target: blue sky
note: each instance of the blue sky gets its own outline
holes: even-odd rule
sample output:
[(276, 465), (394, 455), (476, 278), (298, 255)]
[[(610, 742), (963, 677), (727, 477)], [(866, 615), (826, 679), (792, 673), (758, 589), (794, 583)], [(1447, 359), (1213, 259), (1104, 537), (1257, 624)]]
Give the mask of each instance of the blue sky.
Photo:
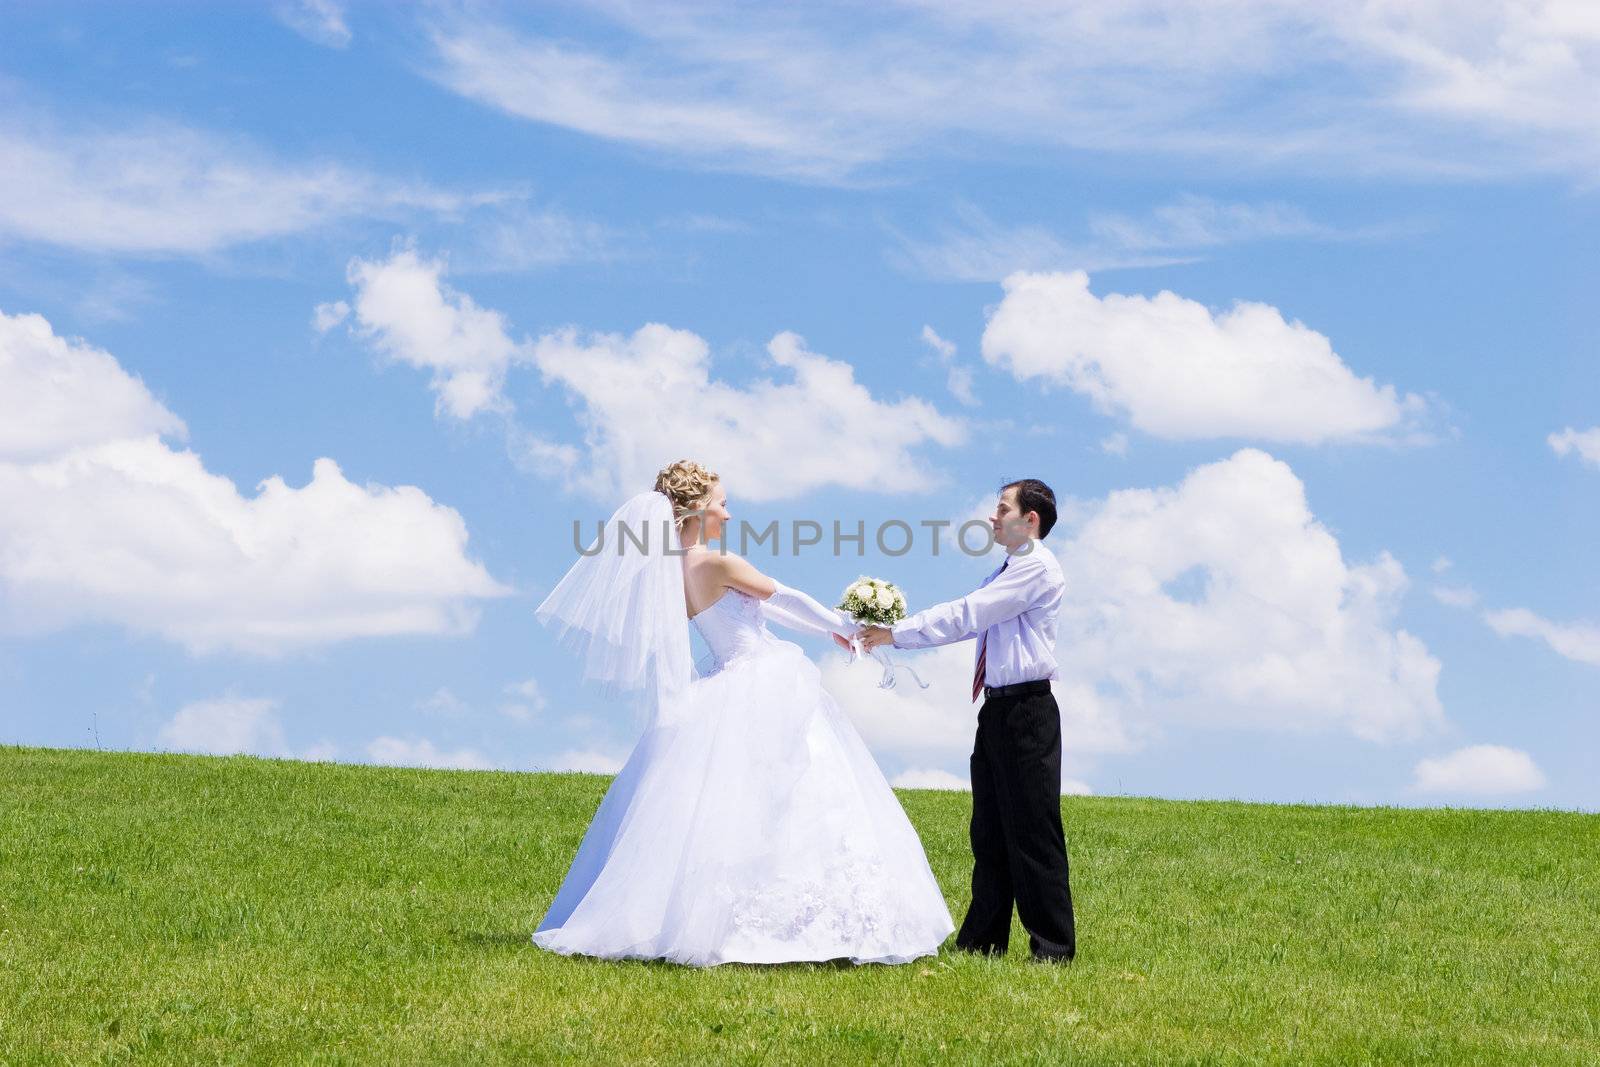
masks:
[[(867, 17), (826, 8), (349, 6), (330, 2), (274, 5), (11, 5), (0, 19), (0, 741), (464, 766), (607, 769), (628, 751), (628, 717), (582, 688), (531, 610), (570, 562), (572, 519), (597, 519), (679, 455), (723, 471), (735, 514), (752, 522), (966, 519), (1009, 477), (1044, 477), (1064, 503), (1054, 546), (1070, 578), (1060, 641), (1067, 790), (1366, 803), (1600, 807), (1600, 567), (1590, 546), (1600, 506), (1600, 380), (1596, 379), (1600, 28), (1580, 3), (1481, 3), (1346, 14), (1241, 0), (1226, 19), (1157, 1), (978, 11), (886, 4)], [(959, 785), (970, 741), (969, 647), (917, 656), (931, 690), (880, 694), (869, 672), (814, 646), (829, 683), (895, 781)], [(927, 547), (906, 557), (755, 556), (758, 566), (825, 599), (862, 572), (898, 580), (916, 606), (964, 593), (991, 564)]]

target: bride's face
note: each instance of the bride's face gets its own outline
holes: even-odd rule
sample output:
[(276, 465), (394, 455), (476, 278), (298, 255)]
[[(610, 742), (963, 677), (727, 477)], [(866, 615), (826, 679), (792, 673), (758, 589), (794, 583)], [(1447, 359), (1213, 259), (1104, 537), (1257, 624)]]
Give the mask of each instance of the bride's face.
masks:
[(713, 483), (709, 499), (703, 506), (701, 515), (703, 539), (707, 541), (720, 539), (723, 533), (725, 523), (732, 519), (727, 507), (727, 495), (720, 482)]

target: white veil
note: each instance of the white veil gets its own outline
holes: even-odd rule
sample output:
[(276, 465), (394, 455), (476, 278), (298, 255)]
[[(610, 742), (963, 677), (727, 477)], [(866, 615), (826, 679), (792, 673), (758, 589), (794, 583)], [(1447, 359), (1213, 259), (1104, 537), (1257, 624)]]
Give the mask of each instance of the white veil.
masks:
[(602, 683), (612, 693), (637, 691), (645, 698), (650, 724), (660, 721), (672, 697), (686, 688), (691, 676), (691, 653), (681, 559), (683, 551), (676, 538), (671, 501), (662, 493), (652, 491), (639, 494), (624, 502), (538, 608), (535, 617), (555, 629), (557, 638), (580, 658), (582, 678)]

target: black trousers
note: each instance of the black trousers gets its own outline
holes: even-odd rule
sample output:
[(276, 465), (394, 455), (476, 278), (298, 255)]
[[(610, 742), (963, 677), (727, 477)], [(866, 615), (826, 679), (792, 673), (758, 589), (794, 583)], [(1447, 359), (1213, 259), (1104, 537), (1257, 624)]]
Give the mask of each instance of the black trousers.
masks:
[(958, 949), (1002, 955), (1008, 949), (1013, 903), (1030, 938), (1030, 950), (1037, 957), (1070, 961), (1076, 949), (1068, 860), (1060, 812), (1061, 754), (1060, 715), (1053, 693), (1045, 692), (987, 697), (980, 709), (971, 767), (973, 809), (970, 830), (973, 855), (972, 902), (955, 941)]

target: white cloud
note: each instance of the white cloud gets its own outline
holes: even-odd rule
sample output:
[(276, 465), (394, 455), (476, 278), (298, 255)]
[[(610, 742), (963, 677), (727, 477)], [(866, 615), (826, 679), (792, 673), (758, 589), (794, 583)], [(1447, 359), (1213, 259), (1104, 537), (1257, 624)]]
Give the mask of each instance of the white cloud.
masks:
[(522, 681), (508, 684), (503, 688), (505, 693), (517, 699), (502, 703), (498, 709), (500, 714), (510, 720), (523, 723), (531, 721), (548, 706), (548, 700), (535, 678), (529, 678)]
[(1015, 144), (1205, 160), (1235, 170), (1498, 175), (1550, 170), (1592, 176), (1600, 156), (1600, 28), (1585, 0), (1341, 5), (1284, 4), (1278, 0), (1231, 0), (1223, 10), (1178, 0), (1077, 0), (1047, 5), (978, 5), (915, 0), (894, 6), (847, 10), (790, 5), (751, 9), (732, 20), (715, 4), (610, 5), (603, 9), (616, 25), (543, 36), (470, 11), (440, 18), (434, 32), (435, 78), (457, 93), (517, 116), (635, 145), (692, 163), (837, 182), (896, 160)]
[[(971, 791), (970, 779), (963, 775), (940, 769), (909, 769), (895, 776), (890, 783), (894, 788), (958, 791)], [(1060, 791), (1064, 795), (1091, 795), (1093, 791), (1091, 787), (1080, 780), (1063, 777)]]
[(1418, 792), (1479, 794), (1486, 795), (1533, 791), (1545, 787), (1546, 778), (1526, 752), (1499, 745), (1474, 745), (1459, 749), (1444, 756), (1424, 759), (1416, 763), (1412, 788)]
[(1389, 102), (1401, 113), (1417, 114), (1520, 144), (1529, 156), (1521, 165), (1557, 169), (1579, 168), (1591, 173), (1597, 158), (1596, 117), (1600, 109), (1600, 67), (1593, 58), (1600, 40), (1600, 20), (1587, 0), (1526, 0), (1463, 5), (1436, 0), (1428, 3), (1369, 7), (1359, 13), (1348, 11), (1337, 21), (1348, 39), (1395, 63), (1401, 73)]
[(1431, 570), (1436, 574), (1442, 574), (1449, 570), (1453, 567), (1453, 561), (1442, 555), (1435, 558), (1431, 565)]
[(517, 698), (537, 710), (542, 710), (549, 704), (536, 678), (528, 678), (519, 682), (509, 683), (504, 688), (504, 692)]
[(1557, 456), (1564, 457), (1574, 452), (1582, 462), (1590, 466), (1600, 467), (1600, 426), (1581, 431), (1569, 427), (1558, 433), (1552, 433), (1547, 438), (1547, 442)]
[(973, 370), (968, 366), (956, 365), (949, 368), (946, 382), (948, 391), (961, 403), (970, 406), (977, 406), (979, 402), (973, 390), (974, 384)]
[(241, 753), (282, 758), (291, 754), (276, 714), (277, 702), (273, 700), (226, 697), (193, 702), (184, 706), (159, 730), (158, 741), (163, 747), (178, 751), (222, 755)]
[[(630, 335), (588, 334), (569, 327), (524, 343), (512, 340), (503, 317), (443, 283), (443, 264), (402, 249), (385, 262), (356, 260), (349, 267), (358, 329), (384, 352), (404, 362), (432, 371), (437, 411), (462, 418), (486, 411), (509, 416), (512, 407), (502, 391), (510, 367), (529, 363), (571, 400), (585, 440), (582, 451), (522, 427), (508, 428), (508, 448), (525, 464), (544, 473), (564, 475), (590, 496), (610, 496), (649, 484), (662, 464), (687, 453), (717, 470), (739, 500), (779, 499), (826, 486), (875, 489), (888, 482), (906, 493), (933, 486), (938, 478), (915, 454), (922, 445), (957, 445), (965, 439), (965, 424), (916, 397), (882, 401), (856, 380), (850, 364), (810, 352), (797, 334), (780, 332), (767, 346), (768, 360), (787, 380), (760, 379), (742, 388), (712, 377), (709, 346), (694, 333), (648, 323)], [(859, 440), (864, 427), (872, 427), (873, 449), (849, 450), (838, 445)]]
[(1000, 224), (976, 206), (961, 204), (956, 209), (954, 221), (936, 225), (928, 235), (910, 235), (891, 228), (894, 243), (886, 255), (890, 263), (905, 272), (935, 280), (997, 282), (1019, 270), (1046, 271), (1074, 268), (1094, 271), (1180, 262), (1189, 257), (1168, 252), (1130, 251), (1090, 239), (1072, 240), (1061, 237), (1043, 226), (1026, 224), (1014, 225)]
[(185, 704), (158, 732), (158, 742), (162, 747), (177, 751), (217, 755), (247, 754), (267, 757), (322, 761), (332, 759), (338, 748), (324, 739), (301, 753), (293, 752), (287, 742), (277, 712), (278, 702), (270, 699), (227, 696)]
[(547, 771), (564, 772), (577, 772), (606, 775), (616, 774), (622, 768), (624, 761), (612, 753), (593, 749), (566, 751), (539, 762), (539, 769)]
[(820, 663), (824, 685), (851, 719), (867, 745), (881, 757), (909, 766), (948, 766), (971, 751), (977, 709), (969, 702), (973, 652), (970, 644), (964, 643), (921, 653), (890, 651), (892, 657), (913, 667), (930, 688), (919, 690), (907, 676), (893, 690), (878, 689), (881, 668), (871, 660), (849, 663), (843, 654), (827, 654)]
[(951, 221), (934, 225), (928, 235), (911, 235), (890, 227), (894, 244), (888, 252), (889, 262), (911, 273), (937, 280), (999, 282), (1017, 271), (1040, 272), (1082, 270), (1090, 272), (1191, 262), (1208, 250), (1224, 244), (1283, 239), (1352, 240), (1384, 236), (1389, 228), (1345, 230), (1312, 221), (1297, 207), (1275, 203), (1257, 204), (1224, 202), (1187, 194), (1140, 214), (1090, 213), (1083, 233), (1065, 237), (1041, 225), (1000, 223), (974, 204), (958, 203)]
[(1100, 441), (1100, 449), (1106, 454), (1124, 458), (1127, 454), (1129, 441), (1126, 434), (1120, 431), (1109, 435)]
[(1600, 666), (1600, 626), (1588, 623), (1558, 623), (1544, 618), (1525, 608), (1514, 608), (1501, 610), (1486, 610), (1482, 616), (1486, 624), (1501, 636), (1523, 636), (1541, 640), (1554, 651), (1566, 658), (1585, 664)]
[(1090, 228), (1101, 245), (1129, 254), (1141, 251), (1197, 250), (1228, 244), (1272, 239), (1303, 238), (1341, 240), (1363, 235), (1316, 222), (1294, 205), (1276, 202), (1258, 203), (1224, 202), (1192, 194), (1183, 194), (1174, 200), (1152, 208), (1146, 215), (1104, 212), (1091, 215)]
[(939, 528), (939, 552), (956, 555), (962, 560), (981, 561), (968, 565), (988, 569), (996, 567), (1004, 551), (994, 540), (990, 520), (995, 511), (998, 491), (974, 497), (959, 513), (948, 520), (948, 525)]
[(518, 202), (480, 213), (457, 239), (457, 250), (452, 257), (452, 268), (459, 273), (525, 272), (579, 261), (604, 262), (626, 257), (629, 253), (610, 228), (590, 220), (576, 218), (550, 208), (536, 208)]
[(1094, 688), (1133, 725), (1164, 721), (1294, 731), (1341, 731), (1374, 741), (1420, 736), (1442, 725), (1443, 713), (1436, 691), (1439, 663), (1416, 637), (1393, 624), (1408, 581), (1400, 564), (1385, 552), (1368, 564), (1347, 563), (1335, 538), (1310, 512), (1303, 485), (1287, 465), (1258, 450), (1244, 448), (1230, 458), (1194, 468), (1176, 488), (1116, 490), (1052, 540), (1072, 594), (1063, 600), (1057, 642), (1063, 677)]
[(550, 440), (539, 433), (514, 422), (507, 421), (502, 424), (507, 455), (518, 469), (543, 477), (566, 481), (571, 479), (584, 454), (576, 446)]
[[(651, 323), (629, 335), (593, 334), (585, 337), (570, 329), (540, 337), (532, 354), (547, 382), (558, 383), (583, 404), (579, 415), (591, 464), (580, 476), (593, 492), (610, 495), (649, 483), (666, 458), (688, 454), (716, 469), (737, 499), (768, 500), (795, 496), (824, 486), (914, 492), (939, 484), (935, 471), (915, 454), (925, 444), (952, 446), (965, 440), (965, 425), (917, 397), (882, 401), (856, 380), (850, 364), (811, 352), (798, 334), (778, 333), (766, 347), (771, 364), (789, 380), (761, 379), (743, 388), (712, 378), (708, 344), (696, 334)], [(841, 447), (860, 439), (870, 427), (871, 449)]]
[(308, 762), (331, 762), (336, 760), (340, 750), (338, 746), (330, 741), (324, 740), (314, 744), (299, 754), (296, 758)]
[(321, 303), (314, 308), (312, 320), (313, 329), (320, 334), (325, 333), (344, 322), (348, 318), (351, 308), (344, 300)]
[(1015, 274), (1005, 280), (1005, 297), (989, 319), (982, 340), (983, 358), (1025, 382), (1038, 380), (1067, 387), (1089, 397), (1104, 413), (1125, 415), (1135, 427), (1160, 438), (1185, 439), (1246, 436), (1293, 443), (1384, 440), (1408, 433), (1427, 407), (1414, 393), (1400, 398), (1393, 387), (1355, 376), (1333, 350), (1327, 338), (1298, 322), (1286, 322), (1276, 307), (1243, 301), (1216, 316), (1203, 305), (1165, 290), (1153, 298), (1112, 294), (1100, 299), (1090, 292), (1088, 276), (1080, 271), (1067, 274)]
[(955, 344), (942, 337), (928, 325), (923, 325), (921, 339), (933, 350), (947, 370), (947, 389), (960, 402), (969, 406), (976, 406), (978, 401), (973, 391), (973, 373), (971, 368), (956, 363), (957, 348)]
[(365, 752), (369, 761), (379, 765), (479, 770), (495, 769), (495, 764), (487, 757), (472, 748), (461, 748), (451, 751), (443, 750), (426, 738), (402, 738), (391, 736), (380, 736), (367, 744)]
[(955, 344), (943, 338), (930, 326), (925, 324), (922, 329), (921, 338), (927, 344), (947, 363), (954, 359), (958, 349)]
[(903, 771), (892, 778), (890, 782), (892, 787), (906, 789), (922, 789), (956, 791), (970, 791), (970, 782), (968, 778), (945, 770), (916, 768)]
[(141, 255), (203, 255), (231, 246), (309, 231), (341, 219), (357, 217), (404, 217), (419, 211), (455, 214), (476, 204), (504, 199), (504, 194), (462, 195), (396, 182), (330, 162), (292, 163), (278, 160), (251, 144), (156, 120), (133, 121), (120, 128), (65, 132), (42, 120), (26, 120), (14, 109), (0, 124), (0, 235), (87, 251)]
[(597, 136), (641, 144), (666, 151), (738, 161), (753, 168), (806, 177), (832, 176), (873, 157), (872, 132), (864, 131), (857, 146), (849, 147), (850, 133), (838, 136), (744, 103), (715, 99), (714, 90), (692, 86), (676, 79), (656, 79), (600, 52), (577, 49), (554, 40), (529, 37), (487, 24), (472, 25), (463, 19), (450, 29), (434, 32), (438, 62), (434, 77), (453, 91), (522, 118), (568, 126)]
[(1436, 585), (1431, 589), (1431, 593), (1438, 602), (1450, 607), (1461, 608), (1469, 608), (1475, 605), (1478, 599), (1477, 593), (1472, 588), (1465, 586), (1446, 586)]
[(40, 634), (83, 622), (110, 623), (177, 642), (196, 654), (228, 649), (268, 655), (360, 636), (466, 633), (477, 621), (476, 600), (512, 593), (466, 556), (467, 529), (459, 514), (411, 486), (355, 485), (330, 457), (316, 459), (308, 484), (292, 489), (276, 474), (258, 483), (255, 497), (243, 497), (231, 480), (207, 471), (197, 453), (170, 449), (158, 436), (183, 425), (107, 353), (57, 337), (40, 316), (0, 314), (0, 397), (25, 401), (0, 442), (0, 633)]
[(358, 329), (375, 347), (397, 361), (434, 372), (430, 385), (436, 395), (436, 412), (467, 419), (481, 412), (508, 412), (511, 406), (502, 393), (506, 370), (519, 354), (518, 345), (508, 336), (503, 315), (480, 307), (469, 296), (455, 291), (442, 281), (443, 261), (421, 259), (413, 249), (401, 249), (385, 261), (352, 260), (346, 273), (355, 291), (354, 309)]
[[(1189, 728), (1347, 734), (1380, 744), (1430, 735), (1445, 725), (1436, 687), (1440, 665), (1418, 638), (1394, 625), (1407, 580), (1401, 566), (1385, 552), (1369, 563), (1347, 563), (1334, 536), (1310, 513), (1303, 486), (1288, 466), (1255, 449), (1195, 469), (1175, 488), (1120, 490), (1099, 501), (1064, 500), (1060, 522), (1048, 543), (1062, 564), (1069, 593), (1060, 610), (1056, 647), (1060, 669), (1053, 690), (1062, 715), (1064, 791), (1088, 791), (1081, 778), (1103, 756), (1137, 751), (1174, 724)], [(879, 667), (831, 654), (819, 663), (825, 683), (879, 759), (892, 768), (961, 773), (972, 747), (977, 708), (969, 701), (974, 647), (966, 642), (921, 652), (892, 652), (930, 684), (922, 691), (905, 676), (893, 690), (878, 690)]]
[(276, 17), (294, 31), (314, 43), (336, 49), (345, 49), (352, 40), (352, 34), (345, 20), (343, 5), (332, 0), (291, 0), (291, 2), (280, 2), (275, 9)]
[(415, 707), (425, 713), (445, 718), (459, 718), (465, 716), (469, 709), (467, 704), (457, 696), (447, 687), (442, 686), (426, 698), (417, 702)]
[[(871, 750), (892, 763), (913, 768), (965, 767), (973, 743), (978, 706), (970, 700), (974, 649), (969, 641), (921, 652), (890, 651), (896, 661), (911, 666), (930, 688), (918, 689), (906, 674), (891, 691), (877, 688), (882, 668), (873, 661), (849, 662), (843, 654), (827, 654), (820, 663), (825, 686), (848, 715)], [(1138, 742), (1117, 715), (1117, 709), (1100, 699), (1091, 685), (1063, 680), (1053, 686), (1062, 717), (1064, 763), (1069, 766), (1097, 755), (1133, 751)]]
[(40, 460), (82, 448), (153, 435), (168, 435), (181, 439), (188, 435), (185, 424), (152, 395), (140, 378), (125, 371), (113, 356), (78, 339), (57, 336), (46, 319), (36, 313), (11, 316), (0, 311), (0, 462)]
[(94, 269), (94, 276), (86, 282), (66, 280), (47, 282), (35, 289), (41, 299), (61, 300), (82, 321), (89, 324), (130, 321), (156, 297), (159, 288), (152, 279), (132, 273), (114, 264), (103, 262)]

